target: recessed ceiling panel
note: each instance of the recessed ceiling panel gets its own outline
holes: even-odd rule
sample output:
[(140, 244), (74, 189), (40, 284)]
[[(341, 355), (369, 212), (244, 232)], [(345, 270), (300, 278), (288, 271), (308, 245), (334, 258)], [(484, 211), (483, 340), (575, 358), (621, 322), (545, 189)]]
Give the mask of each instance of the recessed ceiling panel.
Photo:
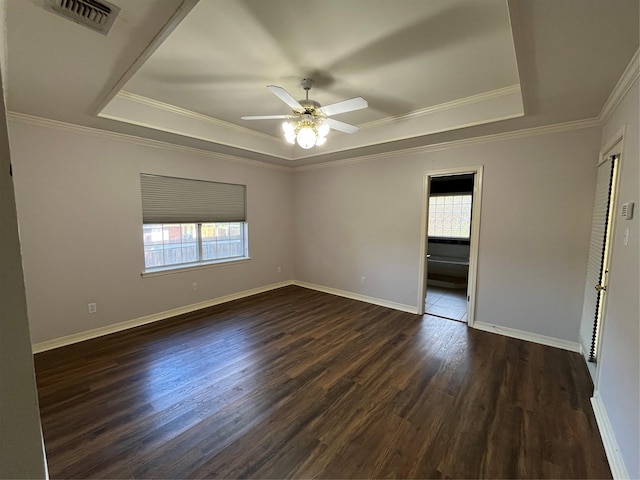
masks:
[[(280, 85), (296, 98), (305, 98), (299, 81), (306, 77), (315, 80), (309, 97), (323, 105), (359, 96), (368, 100), (369, 108), (340, 115), (337, 120), (365, 126), (424, 120), (405, 129), (409, 137), (522, 115), (522, 106), (510, 101), (508, 110), (485, 105), (486, 116), (457, 117), (464, 111), (459, 106), (507, 95), (520, 97), (517, 66), (506, 0), (404, 0), (399, 2), (384, 0), (325, 0), (319, 2), (292, 0), (201, 0), (126, 84), (119, 99), (104, 110), (104, 116), (128, 121), (119, 105), (133, 98), (140, 104), (147, 99), (158, 108), (175, 108), (176, 112), (192, 112), (201, 118), (209, 118), (220, 128), (240, 129), (282, 141), (281, 122), (273, 120), (244, 121), (241, 116), (290, 114), (289, 108), (266, 89), (266, 85)], [(399, 139), (397, 129), (379, 129), (366, 139), (369, 144), (374, 137), (379, 143)], [(458, 107), (440, 127), (435, 117), (424, 123), (425, 114)], [(153, 127), (154, 118), (140, 111), (129, 121)], [(184, 126), (156, 125), (161, 129), (189, 135)], [(354, 134), (352, 139), (341, 139), (340, 149), (361, 145)], [(262, 152), (280, 155), (265, 144)], [(210, 140), (226, 142), (212, 133)], [(332, 149), (330, 139), (325, 148)]]

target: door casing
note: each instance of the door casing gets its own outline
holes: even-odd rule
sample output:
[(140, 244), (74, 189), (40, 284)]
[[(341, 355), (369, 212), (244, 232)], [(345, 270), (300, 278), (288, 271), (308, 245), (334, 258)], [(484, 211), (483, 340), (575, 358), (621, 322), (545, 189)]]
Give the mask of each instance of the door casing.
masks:
[(428, 209), (431, 178), (437, 177), (467, 174), (474, 174), (474, 186), (472, 204), (472, 210), (469, 263), (467, 294), (467, 325), (473, 326), (475, 319), (477, 272), (479, 245), (483, 175), (483, 165), (477, 166), (463, 167), (426, 171), (424, 174), (422, 204), (421, 242), (419, 267), (418, 304), (418, 313), (422, 316), (425, 312), (425, 304), (427, 289), (427, 265), (428, 219), (429, 213)]

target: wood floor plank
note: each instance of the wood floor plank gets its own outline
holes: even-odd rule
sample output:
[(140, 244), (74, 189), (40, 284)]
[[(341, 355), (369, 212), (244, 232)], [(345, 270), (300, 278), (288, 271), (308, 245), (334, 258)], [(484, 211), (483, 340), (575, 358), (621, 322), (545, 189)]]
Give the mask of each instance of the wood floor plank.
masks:
[(584, 362), (578, 354), (471, 329), (465, 324), (430, 316), (419, 316), (292, 286), (36, 355), (35, 362), (43, 430), (51, 478), (612, 478), (589, 400), (592, 386)]

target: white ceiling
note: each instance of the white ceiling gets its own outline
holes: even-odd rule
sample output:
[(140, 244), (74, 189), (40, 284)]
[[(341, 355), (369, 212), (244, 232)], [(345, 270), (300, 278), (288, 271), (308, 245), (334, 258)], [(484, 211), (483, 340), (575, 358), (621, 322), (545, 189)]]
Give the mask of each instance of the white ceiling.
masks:
[[(638, 46), (638, 0), (393, 0), (199, 0), (111, 0), (123, 9), (107, 37), (44, 10), (44, 0), (8, 0), (8, 106), (11, 111), (227, 153), (278, 164), (299, 165), (437, 142), (444, 138), (458, 138), (596, 117)], [(290, 113), (288, 107), (264, 88), (269, 84), (281, 85), (297, 98), (305, 97), (298, 81), (307, 76), (316, 82), (309, 96), (324, 105), (357, 96), (367, 98), (370, 108), (335, 117), (362, 127), (353, 136), (332, 131), (325, 146), (308, 151), (287, 145), (281, 136), (279, 121), (242, 121), (240, 116)]]

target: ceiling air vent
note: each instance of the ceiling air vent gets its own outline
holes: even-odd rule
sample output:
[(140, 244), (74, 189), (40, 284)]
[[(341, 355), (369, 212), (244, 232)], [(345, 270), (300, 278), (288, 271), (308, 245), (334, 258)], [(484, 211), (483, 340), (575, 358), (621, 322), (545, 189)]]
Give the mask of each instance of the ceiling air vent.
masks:
[(46, 4), (50, 10), (75, 22), (106, 35), (111, 28), (120, 10), (120, 8), (103, 0), (47, 0)]

